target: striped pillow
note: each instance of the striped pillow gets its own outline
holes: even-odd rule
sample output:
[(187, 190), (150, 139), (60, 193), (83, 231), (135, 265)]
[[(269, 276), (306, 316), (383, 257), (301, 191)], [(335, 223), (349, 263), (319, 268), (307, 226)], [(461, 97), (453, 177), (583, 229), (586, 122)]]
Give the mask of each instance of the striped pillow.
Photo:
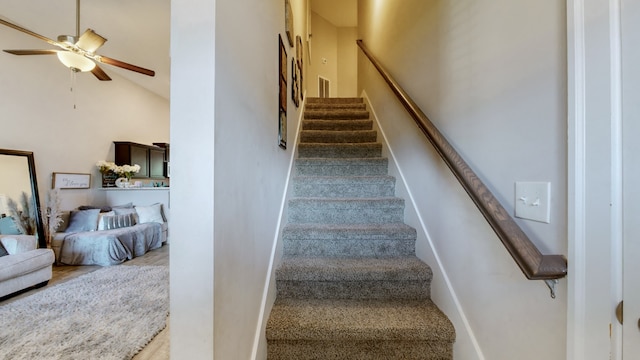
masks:
[(121, 214), (123, 215), (104, 216), (102, 217), (104, 228), (104, 230), (107, 230), (120, 228), (127, 227), (135, 225), (134, 214)]

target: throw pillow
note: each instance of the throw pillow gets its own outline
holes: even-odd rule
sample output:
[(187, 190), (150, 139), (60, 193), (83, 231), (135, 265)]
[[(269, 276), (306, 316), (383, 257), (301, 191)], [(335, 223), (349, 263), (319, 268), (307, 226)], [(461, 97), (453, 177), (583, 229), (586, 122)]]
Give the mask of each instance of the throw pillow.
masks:
[(65, 231), (66, 233), (88, 231), (95, 231), (97, 228), (100, 209), (91, 209), (87, 210), (72, 211), (70, 214), (69, 223)]
[(66, 228), (68, 227), (70, 215), (70, 211), (63, 211), (61, 215), (61, 221), (57, 229), (56, 228), (56, 232), (66, 232)]
[(5, 248), (4, 247), (2, 243), (0, 241), (0, 257), (2, 257), (8, 255), (9, 255), (9, 254)]
[(113, 207), (113, 211), (114, 211), (116, 215), (124, 215), (133, 214), (134, 224), (139, 222), (137, 220), (137, 215), (135, 209), (136, 208), (130, 207), (132, 208), (127, 208)]
[(0, 219), (0, 234), (7, 235), (20, 235), (21, 233), (17, 227), (12, 217), (8, 216), (7, 217), (1, 218)]
[(162, 213), (162, 204), (158, 203), (148, 206), (136, 206), (135, 209), (138, 216), (138, 223), (153, 223), (151, 222), (163, 223), (165, 222), (164, 217)]
[(119, 215), (105, 216), (102, 218), (103, 226), (104, 230), (108, 230), (120, 228), (127, 227), (135, 225), (134, 214), (130, 213), (130, 214)]
[(105, 230), (104, 221), (102, 221), (104, 217), (112, 216), (116, 215), (114, 211), (110, 211), (108, 212), (102, 212), (99, 214), (98, 221), (98, 225), (97, 229), (98, 231), (103, 230)]

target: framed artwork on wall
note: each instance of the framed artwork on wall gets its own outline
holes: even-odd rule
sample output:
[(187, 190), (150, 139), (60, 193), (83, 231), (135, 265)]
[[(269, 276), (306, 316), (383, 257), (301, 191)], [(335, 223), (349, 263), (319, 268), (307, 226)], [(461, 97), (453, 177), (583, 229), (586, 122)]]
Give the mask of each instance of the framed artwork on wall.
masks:
[(297, 35), (296, 38), (296, 47), (297, 69), (297, 84), (299, 91), (300, 100), (304, 100), (303, 81), (303, 46), (301, 36)]
[(294, 40), (293, 36), (294, 32), (293, 23), (293, 14), (290, 2), (289, 0), (285, 0), (285, 30), (289, 44), (290, 48), (294, 46)]
[(291, 63), (292, 78), (292, 82), (291, 91), (292, 99), (297, 108), (298, 106), (299, 108), (300, 100), (299, 94), (300, 92), (299, 88), (298, 73), (298, 66), (296, 61), (293, 57)]
[(58, 188), (61, 189), (86, 189), (90, 188), (91, 180), (91, 175), (83, 173), (64, 173), (54, 172), (52, 176), (52, 189)]
[(287, 53), (281, 36), (279, 34), (279, 72), (278, 76), (279, 82), (279, 96), (278, 103), (279, 101), (278, 110), (278, 144), (281, 148), (286, 149), (287, 135), (287, 66), (288, 68), (287, 59)]

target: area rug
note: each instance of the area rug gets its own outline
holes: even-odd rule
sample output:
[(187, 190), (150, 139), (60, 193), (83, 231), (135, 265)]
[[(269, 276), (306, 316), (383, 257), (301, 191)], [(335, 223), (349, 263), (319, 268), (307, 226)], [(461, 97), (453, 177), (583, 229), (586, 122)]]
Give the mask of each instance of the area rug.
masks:
[(165, 327), (169, 309), (169, 268), (162, 266), (132, 266), (120, 265), (100, 269), (45, 289), (30, 296), (0, 306), (0, 359), (22, 359), (37, 360), (60, 359), (69, 360), (106, 359), (130, 359), (155, 337)]

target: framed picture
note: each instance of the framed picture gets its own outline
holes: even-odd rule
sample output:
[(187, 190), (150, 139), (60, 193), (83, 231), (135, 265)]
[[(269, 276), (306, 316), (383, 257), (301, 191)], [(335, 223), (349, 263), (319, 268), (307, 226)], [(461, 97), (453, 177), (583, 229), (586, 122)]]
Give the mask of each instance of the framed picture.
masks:
[(285, 0), (285, 28), (290, 48), (294, 46), (294, 42), (293, 33), (294, 35), (293, 26), (293, 13), (291, 7), (290, 1), (289, 0)]
[(292, 78), (292, 82), (291, 91), (292, 99), (297, 108), (298, 107), (299, 107), (300, 100), (299, 93), (298, 70), (298, 66), (296, 61), (292, 58), (291, 64)]
[(281, 36), (279, 36), (279, 72), (278, 77), (279, 81), (278, 118), (278, 144), (281, 148), (286, 149), (287, 135), (287, 67), (288, 67), (286, 50)]
[(279, 118), (279, 129), (278, 133), (279, 145), (282, 149), (286, 149), (287, 137), (287, 113), (284, 111), (280, 111)]
[(300, 100), (304, 100), (303, 83), (303, 53), (304, 53), (302, 41), (301, 36), (296, 36), (296, 47), (297, 69), (297, 75), (296, 73), (297, 84), (299, 91), (299, 96)]
[(52, 189), (58, 188), (61, 189), (86, 189), (90, 188), (91, 180), (91, 175), (82, 173), (60, 173), (54, 172), (52, 178)]

